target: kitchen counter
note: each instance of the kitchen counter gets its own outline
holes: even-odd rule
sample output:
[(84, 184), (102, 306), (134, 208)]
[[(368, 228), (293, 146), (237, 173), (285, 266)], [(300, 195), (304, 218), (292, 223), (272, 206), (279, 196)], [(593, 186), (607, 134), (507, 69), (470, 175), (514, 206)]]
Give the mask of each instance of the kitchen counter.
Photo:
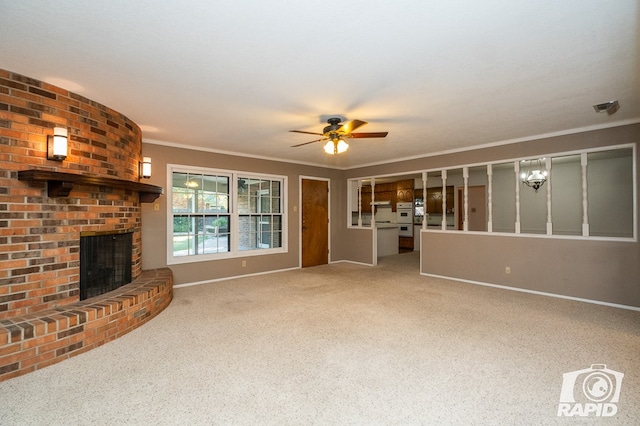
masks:
[(380, 257), (398, 254), (399, 252), (399, 229), (397, 224), (387, 223), (376, 224), (377, 248), (377, 257)]
[[(396, 223), (382, 222), (376, 222), (375, 224), (375, 228), (379, 229), (392, 228), (398, 228), (398, 224)], [(371, 223), (363, 223), (362, 226), (365, 227), (371, 227)], [(355, 223), (354, 226), (356, 225)]]
[(376, 221), (375, 226), (377, 229), (396, 228), (396, 229), (398, 228), (398, 224), (396, 223), (389, 223), (381, 222), (383, 223), (377, 222)]

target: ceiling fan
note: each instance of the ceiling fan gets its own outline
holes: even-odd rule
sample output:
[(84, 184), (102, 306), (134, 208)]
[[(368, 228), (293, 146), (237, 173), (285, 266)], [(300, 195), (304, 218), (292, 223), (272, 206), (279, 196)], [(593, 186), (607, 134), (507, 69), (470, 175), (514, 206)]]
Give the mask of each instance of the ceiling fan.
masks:
[(290, 130), (290, 132), (319, 135), (323, 138), (291, 146), (296, 147), (327, 140), (323, 150), (329, 154), (337, 154), (346, 151), (349, 145), (343, 140), (346, 138), (382, 138), (387, 136), (388, 132), (380, 132), (354, 133), (353, 131), (368, 123), (360, 120), (354, 120), (340, 124), (341, 119), (336, 117), (327, 119), (328, 126), (324, 127), (323, 133), (312, 132), (296, 130)]

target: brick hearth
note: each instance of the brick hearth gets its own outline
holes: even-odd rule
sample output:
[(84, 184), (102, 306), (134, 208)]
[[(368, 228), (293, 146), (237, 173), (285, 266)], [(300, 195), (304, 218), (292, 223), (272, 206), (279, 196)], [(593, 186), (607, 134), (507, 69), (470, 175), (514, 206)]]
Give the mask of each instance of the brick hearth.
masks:
[(57, 308), (44, 310), (38, 313), (0, 320), (0, 382), (64, 360), (70, 357), (87, 351), (119, 337), (147, 322), (169, 305), (172, 298), (172, 274), (168, 268), (145, 271), (133, 282), (109, 293)]

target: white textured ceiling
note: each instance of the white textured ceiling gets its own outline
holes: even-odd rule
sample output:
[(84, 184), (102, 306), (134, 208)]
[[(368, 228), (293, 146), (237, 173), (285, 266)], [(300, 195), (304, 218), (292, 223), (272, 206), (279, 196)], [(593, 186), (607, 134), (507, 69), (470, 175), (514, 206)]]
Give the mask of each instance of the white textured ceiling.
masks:
[[(143, 140), (341, 168), (346, 168), (477, 146), (640, 121), (640, 10), (638, 0), (503, 1), (499, 0), (343, 0), (301, 1), (119, 0), (99, 1), (75, 0), (0, 0), (0, 67), (64, 87), (123, 113), (143, 128)], [(321, 142), (293, 149), (291, 145), (315, 139), (312, 135), (289, 133), (291, 129), (320, 132), (330, 115), (370, 122), (358, 132), (390, 131), (386, 139), (351, 139), (348, 152), (335, 156), (324, 154)], [(614, 115), (596, 114), (591, 105), (618, 98), (622, 108)]]

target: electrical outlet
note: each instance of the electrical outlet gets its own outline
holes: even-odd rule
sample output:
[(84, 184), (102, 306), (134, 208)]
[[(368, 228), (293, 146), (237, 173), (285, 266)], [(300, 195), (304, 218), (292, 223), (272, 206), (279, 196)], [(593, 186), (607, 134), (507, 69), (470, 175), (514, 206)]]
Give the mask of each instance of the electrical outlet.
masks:
[(247, 264), (246, 260), (243, 260), (242, 263), (242, 267), (246, 267), (247, 265)]
[(154, 206), (154, 211), (159, 211), (160, 207), (158, 203), (155, 203)]
[(506, 266), (505, 269), (505, 274), (511, 274), (511, 270), (510, 266)]

